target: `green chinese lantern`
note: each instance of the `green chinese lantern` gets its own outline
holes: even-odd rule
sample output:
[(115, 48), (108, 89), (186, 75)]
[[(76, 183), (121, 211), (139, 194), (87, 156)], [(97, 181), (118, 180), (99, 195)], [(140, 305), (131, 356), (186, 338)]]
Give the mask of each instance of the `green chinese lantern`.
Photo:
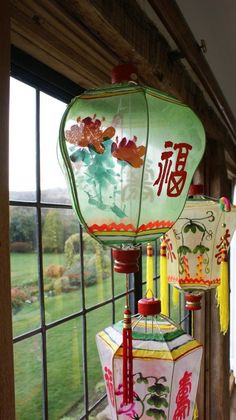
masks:
[[(67, 108), (62, 119), (60, 128), (59, 149), (63, 167), (69, 182), (74, 207), (80, 222), (89, 234), (102, 244), (113, 246), (114, 266), (115, 271), (126, 274), (138, 271), (139, 245), (144, 242), (150, 242), (167, 232), (171, 228), (182, 211), (193, 174), (204, 152), (205, 140), (204, 130), (200, 121), (191, 109), (176, 99), (154, 89), (131, 82), (124, 82), (103, 88), (89, 90), (74, 99)], [(128, 303), (128, 281), (126, 281), (126, 302), (123, 326), (123, 359), (124, 389), (132, 389), (132, 343), (131, 314)], [(131, 80), (124, 76), (122, 65), (116, 73), (116, 81)], [(133, 402), (133, 396), (126, 394), (122, 403)]]
[(62, 119), (60, 129), (59, 150), (62, 158), (64, 170), (69, 181), (74, 207), (80, 221), (88, 233), (103, 244), (118, 248), (133, 248), (143, 242), (151, 242), (170, 229), (182, 211), (193, 174), (203, 154), (205, 145), (205, 136), (203, 127), (199, 119), (191, 109), (176, 99), (155, 89), (131, 82), (117, 84), (102, 88), (89, 90), (74, 99), (67, 108)]

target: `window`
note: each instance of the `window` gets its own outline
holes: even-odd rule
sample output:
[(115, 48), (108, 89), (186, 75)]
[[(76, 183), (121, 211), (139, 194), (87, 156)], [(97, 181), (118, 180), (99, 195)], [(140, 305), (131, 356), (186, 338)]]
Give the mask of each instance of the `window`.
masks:
[[(29, 75), (25, 78), (26, 83), (11, 77), (10, 115), (10, 228), (12, 301), (14, 340), (14, 353), (17, 415), (20, 420), (43, 419), (57, 420), (65, 418), (84, 419), (94, 415), (106, 405), (104, 384), (95, 342), (96, 333), (117, 320), (122, 319), (125, 297), (125, 284), (123, 276), (113, 272), (110, 250), (101, 247), (83, 231), (74, 215), (65, 181), (57, 160), (56, 149), (59, 124), (70, 95), (64, 95), (64, 100), (58, 100), (59, 93), (47, 82), (47, 94), (38, 79), (32, 79)], [(134, 276), (130, 276), (130, 301), (135, 312), (137, 300), (142, 296), (142, 276), (140, 272)], [(170, 312), (178, 321), (183, 315), (183, 310), (172, 311), (172, 307)], [(158, 246), (155, 250), (156, 260), (155, 278), (158, 279)], [(142, 270), (145, 274), (145, 258)], [(15, 68), (14, 74), (18, 74)]]
[(60, 419), (67, 415), (76, 418), (87, 418), (92, 407), (104, 394), (104, 389), (95, 341), (95, 336), (98, 331), (122, 316), (124, 297), (123, 281), (118, 277), (115, 282), (111, 266), (110, 250), (104, 250), (81, 229), (73, 213), (65, 181), (57, 160), (56, 147), (59, 124), (66, 105), (65, 103), (17, 79), (11, 78), (10, 117), (10, 226), (12, 301), (14, 340), (16, 402), (18, 418), (28, 420), (34, 415), (34, 419)]

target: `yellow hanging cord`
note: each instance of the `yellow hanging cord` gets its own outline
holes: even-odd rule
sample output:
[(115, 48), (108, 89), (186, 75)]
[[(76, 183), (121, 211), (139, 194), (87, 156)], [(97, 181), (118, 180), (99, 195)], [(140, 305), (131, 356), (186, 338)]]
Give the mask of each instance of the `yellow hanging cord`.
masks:
[(197, 420), (199, 417), (197, 404), (195, 402), (193, 416), (193, 420)]
[(172, 286), (172, 302), (174, 306), (178, 306), (179, 304), (179, 291), (176, 287)]
[(169, 302), (168, 289), (167, 268), (166, 246), (166, 244), (164, 238), (161, 242), (160, 253), (160, 295), (161, 305), (162, 311), (161, 309), (162, 314), (166, 315), (167, 317), (169, 314)]
[(228, 330), (229, 322), (229, 290), (228, 271), (228, 267), (227, 250), (224, 246), (221, 251), (220, 275), (220, 284), (217, 288), (217, 303), (219, 308), (220, 326), (220, 331), (224, 334), (226, 334)]
[(154, 284), (153, 277), (154, 279), (153, 264), (153, 248), (151, 244), (149, 242), (147, 245), (147, 249), (146, 268), (146, 297), (149, 298), (153, 298), (154, 296)]

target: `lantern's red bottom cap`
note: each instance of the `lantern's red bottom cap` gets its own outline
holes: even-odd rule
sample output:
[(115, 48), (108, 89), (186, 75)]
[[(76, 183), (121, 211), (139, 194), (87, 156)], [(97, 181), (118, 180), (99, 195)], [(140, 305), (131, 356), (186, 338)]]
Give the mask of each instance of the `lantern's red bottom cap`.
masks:
[(124, 273), (128, 274), (131, 273), (135, 273), (139, 271), (139, 267), (138, 262), (140, 254), (140, 249), (112, 249), (112, 253), (114, 260), (114, 270), (119, 273)]
[(188, 192), (188, 196), (190, 196), (203, 195), (204, 193), (204, 185), (200, 184), (191, 184)]
[(200, 295), (189, 294), (185, 294), (185, 309), (190, 310), (200, 310), (201, 308), (201, 301), (202, 295), (198, 294)]
[(158, 315), (161, 311), (161, 301), (157, 299), (153, 298), (143, 298), (138, 301), (138, 313), (144, 316)]

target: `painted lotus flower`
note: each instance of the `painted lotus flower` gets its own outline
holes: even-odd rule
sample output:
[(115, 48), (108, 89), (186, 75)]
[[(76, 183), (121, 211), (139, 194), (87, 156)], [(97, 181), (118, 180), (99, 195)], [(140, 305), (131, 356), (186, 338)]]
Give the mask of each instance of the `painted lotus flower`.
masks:
[(137, 414), (135, 410), (134, 409), (135, 403), (124, 405), (122, 402), (121, 404), (118, 410), (117, 409), (117, 414), (119, 415), (124, 414), (129, 418), (133, 419), (137, 418)]
[(112, 138), (115, 134), (115, 130), (112, 126), (105, 128), (107, 129), (102, 129), (102, 122), (104, 122), (104, 119), (100, 120), (96, 118), (95, 114), (92, 119), (90, 116), (83, 119), (80, 117), (77, 118), (77, 124), (72, 125), (70, 129), (65, 131), (65, 137), (68, 142), (76, 145), (82, 147), (86, 147), (94, 149), (98, 154), (103, 154), (105, 148), (102, 143), (107, 140)]
[(146, 148), (143, 146), (137, 146), (136, 141), (137, 143), (137, 137), (133, 135), (133, 139), (127, 140), (128, 139), (124, 136), (120, 142), (118, 139), (118, 137), (116, 137), (116, 141), (112, 143), (111, 152), (112, 152), (112, 156), (118, 159), (118, 160), (125, 161), (135, 168), (140, 168), (143, 164), (144, 162), (142, 157), (146, 154), (145, 153)]
[[(126, 416), (130, 419), (136, 420), (145, 419), (148, 417), (153, 417), (157, 419), (163, 420), (167, 419), (166, 409), (168, 408), (169, 404), (169, 396), (170, 390), (169, 386), (164, 383), (167, 382), (167, 378), (164, 376), (156, 377), (152, 375), (150, 376), (143, 376), (142, 372), (138, 372), (133, 375), (134, 382), (133, 382), (135, 390), (139, 390), (139, 394), (133, 390), (133, 402), (126, 404), (122, 401), (117, 400), (117, 414), (120, 415), (122, 414)], [(119, 384), (114, 394), (119, 397), (123, 397), (123, 384)], [(138, 388), (139, 384), (143, 384), (143, 389)]]
[[(135, 400), (138, 396), (137, 393), (133, 392), (134, 403), (124, 404), (122, 401), (117, 411), (118, 416), (119, 415), (123, 414), (125, 415), (130, 419), (134, 419), (139, 418), (137, 413), (134, 408), (135, 408)], [(115, 395), (123, 396), (123, 384), (119, 384), (118, 387), (119, 388), (115, 391)]]

